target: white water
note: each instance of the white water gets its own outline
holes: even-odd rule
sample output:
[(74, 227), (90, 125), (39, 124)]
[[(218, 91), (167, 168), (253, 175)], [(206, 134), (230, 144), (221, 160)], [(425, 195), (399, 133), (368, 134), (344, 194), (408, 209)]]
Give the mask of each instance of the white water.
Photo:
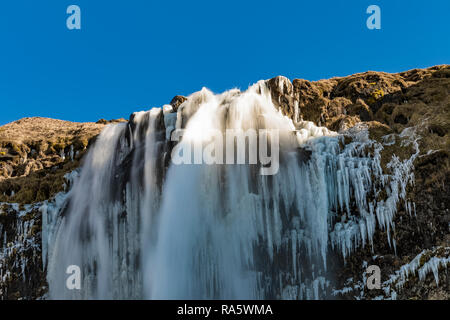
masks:
[[(405, 185), (412, 182), (411, 163), (394, 159), (390, 168), (392, 175), (383, 174), (380, 165), (380, 153), (382, 145), (369, 140), (364, 127), (357, 127), (346, 133), (354, 138), (352, 143), (344, 145), (342, 136), (308, 122), (293, 122), (275, 109), (265, 82), (260, 82), (242, 93), (235, 89), (216, 96), (206, 89), (192, 95), (180, 106), (177, 114), (171, 113), (171, 107), (135, 113), (128, 124), (111, 125), (104, 129), (85, 160), (81, 173), (68, 196), (68, 201), (44, 229), (49, 231), (43, 240), (49, 256), (48, 267), (49, 294), (51, 298), (85, 298), (118, 299), (139, 298), (162, 299), (251, 299), (256, 298), (311, 299), (326, 298), (327, 287), (332, 279), (327, 270), (330, 249), (338, 250), (345, 257), (358, 246), (371, 244), (376, 225), (389, 231), (393, 226), (393, 219), (399, 200), (406, 200)], [(280, 170), (273, 176), (259, 175), (259, 165), (169, 165), (170, 131), (175, 128), (186, 129), (182, 142), (206, 144), (218, 137), (208, 134), (213, 129), (242, 129), (279, 129), (280, 155)], [(66, 290), (66, 267), (77, 264), (82, 270), (82, 290)], [(386, 199), (375, 201), (381, 190), (386, 190)]]

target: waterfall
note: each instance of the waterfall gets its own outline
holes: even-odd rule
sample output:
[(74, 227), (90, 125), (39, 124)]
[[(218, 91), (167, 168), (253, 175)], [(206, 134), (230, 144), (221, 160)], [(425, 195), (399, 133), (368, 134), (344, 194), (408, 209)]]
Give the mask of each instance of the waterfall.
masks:
[[(331, 251), (338, 252), (345, 258), (357, 247), (372, 243), (376, 225), (386, 230), (389, 238), (398, 201), (406, 199), (405, 186), (413, 181), (412, 160), (402, 161), (396, 158), (388, 164), (389, 173), (384, 173), (380, 163), (380, 155), (383, 145), (368, 138), (367, 128), (358, 125), (344, 134), (352, 140), (346, 143), (343, 135), (305, 121), (292, 121), (273, 105), (269, 88), (263, 80), (243, 92), (234, 89), (218, 95), (205, 89), (193, 94), (174, 112), (170, 106), (134, 113), (128, 123), (108, 125), (98, 137), (64, 201), (43, 216), (44, 242), (50, 298), (68, 299), (318, 299), (330, 297), (328, 288), (333, 277), (329, 269)], [(233, 160), (246, 158), (247, 163), (225, 164), (225, 132), (248, 132), (254, 129), (260, 139), (263, 134), (268, 144), (254, 147), (259, 153), (271, 150), (273, 156), (277, 144), (280, 154), (269, 164), (250, 161), (252, 152), (237, 148), (232, 139)], [(73, 265), (80, 266), (82, 278), (81, 290), (70, 290), (66, 287), (67, 267)], [(278, 169), (274, 175), (261, 174), (278, 159)], [(193, 159), (194, 164), (174, 162), (174, 157)], [(210, 163), (199, 161), (207, 152), (215, 160)], [(202, 146), (188, 155), (183, 146)], [(184, 130), (180, 141), (172, 141), (174, 133)], [(243, 145), (250, 148), (252, 138), (248, 136)], [(218, 146), (211, 152), (210, 145)], [(409, 143), (418, 146), (414, 139)]]

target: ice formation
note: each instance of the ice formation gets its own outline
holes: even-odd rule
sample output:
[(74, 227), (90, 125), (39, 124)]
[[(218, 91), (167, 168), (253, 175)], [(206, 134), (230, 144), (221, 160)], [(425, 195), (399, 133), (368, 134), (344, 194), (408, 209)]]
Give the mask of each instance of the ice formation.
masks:
[[(450, 262), (450, 248), (434, 248), (430, 250), (424, 250), (419, 254), (410, 262), (404, 265), (394, 274), (390, 276), (388, 280), (383, 283), (383, 289), (386, 295), (394, 293), (402, 289), (410, 277), (417, 274), (422, 282), (428, 274), (433, 273), (435, 283), (439, 286), (439, 269), (447, 269), (447, 266)], [(441, 249), (441, 255), (437, 256), (438, 249)]]
[[(128, 124), (114, 124), (106, 127), (88, 154), (80, 173), (67, 196), (43, 207), (44, 253), (48, 267), (49, 297), (62, 299), (79, 298), (123, 299), (134, 298), (167, 299), (233, 299), (248, 298), (318, 299), (327, 297), (329, 250), (338, 250), (344, 258), (359, 246), (371, 244), (377, 225), (390, 235), (398, 203), (403, 200), (407, 208), (412, 208), (406, 197), (406, 185), (413, 182), (412, 163), (418, 152), (411, 158), (404, 160), (394, 157), (383, 172), (380, 162), (383, 144), (370, 140), (365, 126), (357, 126), (345, 133), (353, 142), (345, 144), (343, 135), (298, 119), (294, 122), (281, 114), (273, 104), (266, 82), (260, 81), (244, 92), (233, 90), (216, 95), (205, 89), (193, 94), (174, 113), (170, 105), (133, 114)], [(205, 144), (215, 140), (210, 130), (279, 129), (280, 171), (274, 176), (259, 176), (259, 165), (173, 165), (169, 158), (174, 144), (170, 138), (174, 129), (185, 129), (181, 142)], [(81, 290), (70, 291), (65, 288), (66, 268), (70, 265), (80, 265), (83, 277)], [(411, 132), (405, 132), (402, 138), (417, 148), (417, 137)], [(400, 137), (389, 137), (385, 143)]]
[[(411, 260), (410, 262), (403, 265), (392, 274), (388, 276), (386, 280), (381, 284), (381, 288), (384, 295), (376, 296), (373, 300), (396, 300), (399, 292), (403, 290), (411, 277), (418, 276), (419, 281), (424, 281), (430, 273), (432, 273), (434, 282), (439, 286), (439, 272), (446, 270), (450, 262), (450, 247), (436, 247), (424, 250)], [(350, 278), (345, 281), (343, 288), (332, 290), (332, 295), (337, 297), (350, 294), (355, 299), (367, 299), (366, 292), (366, 286), (367, 274), (362, 271), (362, 280)], [(364, 260), (361, 270), (366, 270), (368, 263)], [(375, 256), (373, 260), (377, 258), (383, 258)]]
[[(38, 222), (33, 217), (30, 211), (38, 209), (39, 205), (28, 205), (20, 211), (18, 204), (6, 204), (0, 203), (0, 215), (8, 216), (8, 222), (4, 224), (0, 223), (0, 296), (6, 296), (9, 282), (13, 276), (18, 277), (25, 286), (29, 284), (30, 260), (34, 260), (41, 255), (40, 244), (34, 231), (38, 226)], [(9, 214), (10, 209), (13, 214)]]

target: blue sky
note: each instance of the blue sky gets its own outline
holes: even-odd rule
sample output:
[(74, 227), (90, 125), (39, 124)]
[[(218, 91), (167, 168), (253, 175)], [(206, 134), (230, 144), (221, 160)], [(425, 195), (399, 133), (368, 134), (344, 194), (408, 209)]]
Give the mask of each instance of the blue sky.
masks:
[[(95, 121), (101, 118), (126, 118), (133, 112), (167, 104), (175, 94), (189, 95), (205, 86), (218, 93), (235, 87), (245, 89), (254, 82), (278, 75), (315, 80), (370, 70), (396, 72), (414, 68), (450, 63), (450, 0), (408, 1), (393, 0), (277, 1), (214, 0), (202, 1), (160, 1), (138, 0), (117, 1), (85, 0), (16, 0), (1, 2), (0, 7), (0, 125), (27, 116), (43, 116), (74, 121)], [(68, 30), (66, 26), (66, 7), (76, 3), (81, 9), (81, 30)], [(382, 30), (368, 30), (366, 8), (373, 3), (381, 7)]]

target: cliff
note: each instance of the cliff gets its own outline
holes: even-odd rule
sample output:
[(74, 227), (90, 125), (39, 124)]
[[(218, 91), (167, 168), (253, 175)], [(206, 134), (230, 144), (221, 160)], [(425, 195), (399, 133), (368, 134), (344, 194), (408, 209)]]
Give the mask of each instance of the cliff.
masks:
[[(395, 239), (397, 244), (395, 252), (387, 243), (385, 235), (377, 231), (374, 248), (367, 246), (352, 256), (343, 270), (337, 272), (343, 285), (349, 279), (360, 279), (364, 272), (363, 263), (379, 265), (387, 282), (387, 274), (391, 274), (411, 261), (425, 249), (440, 248), (448, 248), (450, 244), (450, 164), (449, 160), (450, 146), (450, 66), (446, 65), (423, 69), (416, 69), (396, 74), (391, 74), (380, 72), (367, 72), (346, 77), (313, 82), (297, 79), (291, 81), (280, 77), (269, 80), (273, 95), (273, 102), (281, 108), (284, 114), (294, 117), (297, 104), (299, 111), (299, 116), (337, 131), (342, 131), (360, 122), (364, 123), (369, 127), (370, 137), (380, 142), (381, 138), (391, 133), (400, 133), (406, 128), (412, 127), (417, 130), (420, 153), (414, 162), (415, 185), (407, 190), (409, 198), (415, 203), (416, 216), (409, 216), (401, 203), (395, 218)], [(398, 298), (409, 299), (450, 299), (449, 279), (443, 271), (438, 288), (431, 274), (426, 281), (421, 281), (414, 273), (405, 284)], [(405, 153), (400, 147), (401, 142), (397, 141), (382, 151), (382, 164), (394, 154), (404, 159), (410, 157), (413, 151)], [(370, 292), (366, 290), (364, 298), (383, 296), (382, 290), (374, 290)], [(353, 298), (359, 295), (351, 290), (343, 294), (338, 295), (344, 298)], [(419, 267), (423, 266), (430, 258), (423, 258)]]
[[(339, 132), (344, 132), (357, 124), (363, 124), (368, 127), (371, 138), (377, 141), (392, 139), (381, 152), (383, 171), (394, 154), (402, 160), (410, 158), (416, 151), (412, 148), (405, 148), (403, 139), (396, 138), (403, 133), (405, 140), (409, 132), (419, 137), (417, 141), (420, 152), (414, 159), (415, 184), (407, 188), (407, 198), (415, 205), (414, 214), (409, 214), (404, 203), (400, 203), (395, 217), (394, 246), (388, 243), (385, 231), (376, 230), (373, 247), (369, 245), (359, 249), (344, 261), (337, 253), (332, 269), (336, 276), (335, 296), (342, 299), (392, 297), (393, 286), (399, 299), (450, 299), (449, 277), (445, 271), (436, 274), (429, 272), (420, 277), (418, 271), (449, 257), (450, 237), (450, 166), (449, 162), (450, 144), (450, 66), (445, 65), (424, 69), (417, 69), (395, 74), (379, 72), (367, 72), (344, 77), (312, 82), (300, 79), (289, 80), (283, 77), (276, 77), (267, 81), (274, 105), (295, 122), (303, 119)], [(2, 205), (0, 215), (0, 270), (0, 297), (7, 299), (27, 298), (32, 299), (42, 297), (46, 291), (45, 271), (41, 255), (41, 204), (68, 188), (67, 174), (79, 167), (85, 153), (108, 121), (103, 120), (96, 123), (78, 123), (42, 118), (25, 118), (0, 127), (0, 201)], [(363, 290), (365, 265), (379, 265), (382, 271), (383, 290)], [(171, 103), (175, 111), (187, 98), (177, 95)], [(446, 265), (437, 263), (432, 271), (446, 269)], [(410, 275), (399, 272), (406, 269), (411, 270)], [(413, 131), (403, 131), (412, 127)]]

